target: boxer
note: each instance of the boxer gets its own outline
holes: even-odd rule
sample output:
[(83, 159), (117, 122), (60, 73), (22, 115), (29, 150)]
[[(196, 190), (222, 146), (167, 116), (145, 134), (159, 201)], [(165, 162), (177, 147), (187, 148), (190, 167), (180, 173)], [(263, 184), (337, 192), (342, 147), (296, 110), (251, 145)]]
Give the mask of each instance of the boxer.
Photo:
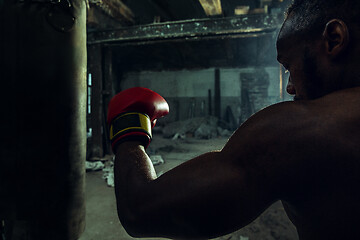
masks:
[(290, 73), (287, 91), (294, 96), (294, 101), (284, 102), (270, 106), (256, 113), (238, 128), (221, 150), (206, 153), (186, 162), (158, 177), (145, 150), (151, 140), (151, 124), (154, 120), (167, 114), (168, 108), (166, 102), (159, 94), (143, 88), (128, 89), (116, 95), (109, 105), (109, 121), (113, 149), (116, 154), (115, 167), (115, 186), (118, 216), (123, 225), (132, 237), (157, 237), (199, 239), (218, 237), (244, 227), (256, 218), (275, 201), (281, 200), (290, 219), (296, 225), (300, 240), (358, 239), (357, 227), (360, 223), (360, 109), (360, 65), (359, 24), (360, 2), (353, 0), (295, 0), (289, 9), (277, 40), (278, 59)]

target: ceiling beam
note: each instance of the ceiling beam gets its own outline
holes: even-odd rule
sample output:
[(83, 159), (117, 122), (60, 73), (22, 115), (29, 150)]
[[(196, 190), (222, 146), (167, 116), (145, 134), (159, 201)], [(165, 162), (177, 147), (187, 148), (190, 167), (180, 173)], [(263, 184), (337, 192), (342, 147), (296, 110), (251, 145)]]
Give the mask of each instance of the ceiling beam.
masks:
[(109, 30), (88, 32), (88, 44), (104, 43), (111, 44), (119, 44), (133, 42), (155, 41), (166, 40), (190, 40), (206, 38), (221, 38), (252, 37), (265, 34), (272, 33), (281, 27), (280, 26), (283, 20), (276, 15), (252, 15), (250, 16), (238, 16), (234, 17), (190, 20), (143, 25)]
[(199, 0), (199, 1), (207, 16), (222, 15), (223, 12), (222, 11), (221, 0)]

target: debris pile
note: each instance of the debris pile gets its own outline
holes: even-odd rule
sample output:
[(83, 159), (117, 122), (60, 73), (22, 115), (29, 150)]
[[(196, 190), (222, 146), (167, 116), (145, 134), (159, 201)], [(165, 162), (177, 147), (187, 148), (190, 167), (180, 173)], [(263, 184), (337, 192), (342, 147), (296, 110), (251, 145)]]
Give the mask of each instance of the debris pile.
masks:
[(219, 137), (219, 136), (226, 137), (230, 136), (232, 132), (228, 130), (224, 123), (220, 121), (215, 117), (198, 117), (194, 118), (188, 119), (187, 120), (170, 123), (163, 127), (162, 131), (163, 137), (168, 138), (176, 139), (180, 138), (184, 138), (188, 136), (194, 137), (200, 139), (209, 139)]
[(114, 187), (114, 159), (115, 155), (105, 155), (104, 157), (100, 158), (92, 158), (85, 162), (86, 171), (88, 172), (93, 171), (98, 171), (102, 170), (103, 174), (102, 178), (106, 181), (108, 186), (110, 187)]

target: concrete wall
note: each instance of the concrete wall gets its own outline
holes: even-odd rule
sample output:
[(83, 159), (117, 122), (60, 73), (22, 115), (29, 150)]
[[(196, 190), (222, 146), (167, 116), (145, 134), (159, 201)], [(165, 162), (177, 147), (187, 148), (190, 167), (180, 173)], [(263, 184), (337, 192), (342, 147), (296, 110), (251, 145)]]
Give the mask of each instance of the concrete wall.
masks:
[[(165, 98), (169, 102), (170, 108), (170, 114), (163, 121), (170, 121), (183, 120), (192, 117), (206, 116), (209, 112), (209, 107), (208, 94), (210, 89), (212, 97), (212, 114), (214, 114), (214, 102), (215, 68), (200, 70), (167, 71), (159, 72), (130, 72), (124, 75), (119, 87), (123, 90), (132, 87), (139, 86), (148, 88), (157, 92)], [(264, 68), (221, 69), (220, 69), (221, 103), (221, 117), (225, 118), (228, 105), (232, 113), (237, 124), (241, 124), (242, 113), (245, 107), (242, 95), (244, 88), (248, 89), (247, 93), (255, 111), (274, 103), (280, 101), (280, 92), (279, 67), (266, 67)], [(246, 76), (250, 76), (250, 80), (246, 79)]]

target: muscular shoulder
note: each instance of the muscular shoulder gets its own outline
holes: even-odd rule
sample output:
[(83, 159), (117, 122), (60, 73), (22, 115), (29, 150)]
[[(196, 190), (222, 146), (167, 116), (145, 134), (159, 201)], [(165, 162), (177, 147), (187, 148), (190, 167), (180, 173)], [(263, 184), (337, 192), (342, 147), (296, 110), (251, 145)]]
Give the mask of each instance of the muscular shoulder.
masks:
[(311, 103), (305, 102), (285, 102), (273, 105), (262, 110), (250, 117), (247, 121), (243, 123), (233, 135), (224, 149), (224, 151), (230, 151), (235, 148), (241, 151), (250, 151), (252, 146), (256, 146), (257, 149), (268, 152), (272, 149), (277, 152), (282, 149), (281, 144), (295, 144), (296, 141), (303, 141), (308, 140), (319, 131), (320, 124), (318, 124), (319, 118), (316, 110)]
[[(360, 134), (360, 128), (358, 123), (360, 120), (360, 104), (360, 99), (356, 91), (342, 91), (326, 96), (322, 98), (310, 101), (286, 102), (273, 105), (262, 110), (252, 116), (237, 130), (229, 141), (227, 150), (233, 149), (236, 146), (247, 146), (254, 145), (264, 150), (271, 147), (277, 151), (282, 150), (285, 155), (290, 151), (289, 147), (294, 146), (298, 149), (302, 149), (302, 155), (306, 154), (305, 147), (309, 145), (311, 151), (313, 147), (331, 143), (330, 140), (335, 138), (340, 140), (344, 137), (349, 138), (349, 134), (356, 137)], [(282, 144), (287, 145), (287, 149), (282, 149)]]
[(325, 179), (340, 168), (343, 159), (351, 160), (360, 158), (360, 152), (357, 144), (360, 140), (360, 129), (359, 125), (360, 115), (355, 109), (359, 109), (360, 101), (354, 100), (355, 96), (348, 94), (337, 93), (326, 97), (312, 101), (286, 102), (270, 106), (255, 114), (237, 130), (223, 149), (223, 153), (229, 156), (251, 175), (257, 176), (263, 184), (271, 184), (283, 189), (309, 185), (321, 175)]
[(268, 189), (279, 189), (277, 194), (280, 199), (284, 196), (284, 189), (288, 189), (304, 183), (298, 180), (309, 176), (309, 183), (312, 173), (315, 177), (319, 164), (314, 164), (327, 150), (322, 141), (327, 128), (324, 124), (324, 116), (319, 110), (316, 102), (285, 102), (268, 107), (255, 114), (244, 123), (233, 135), (222, 151), (225, 154), (232, 157), (247, 174), (249, 176), (256, 176), (249, 181), (256, 181), (254, 185), (269, 185)]

